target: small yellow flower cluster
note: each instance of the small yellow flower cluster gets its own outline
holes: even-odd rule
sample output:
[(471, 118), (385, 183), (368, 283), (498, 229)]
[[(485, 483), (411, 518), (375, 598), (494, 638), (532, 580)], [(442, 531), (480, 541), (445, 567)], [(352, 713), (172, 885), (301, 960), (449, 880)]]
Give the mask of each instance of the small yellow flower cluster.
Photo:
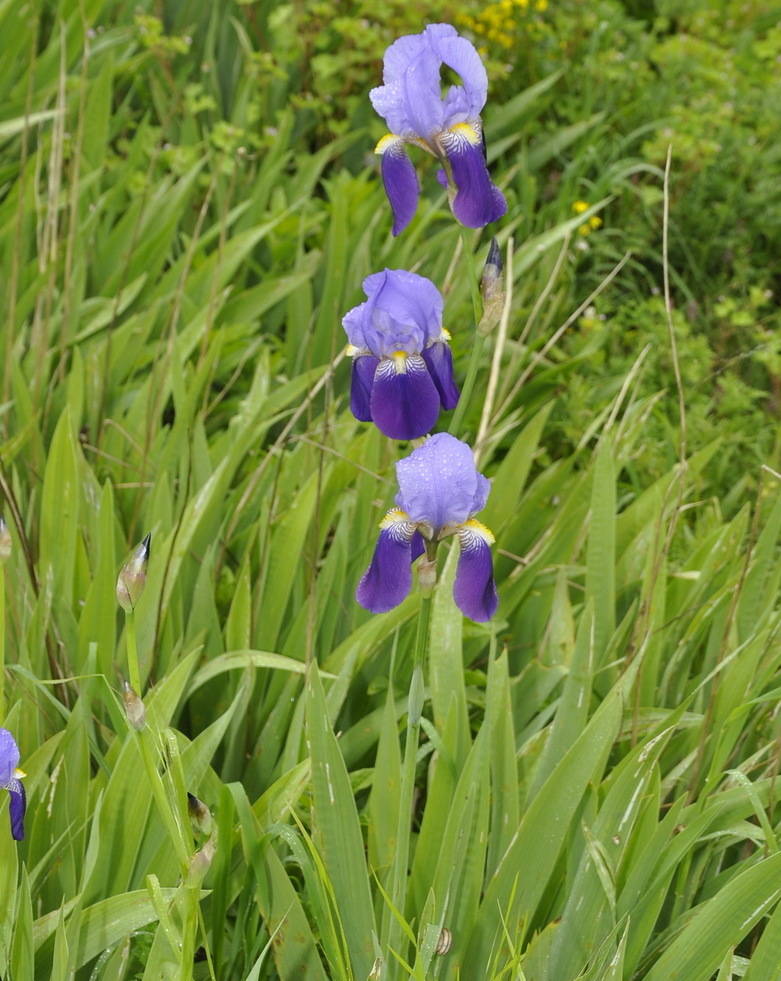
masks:
[[(578, 231), (580, 235), (586, 236), (603, 226), (603, 220), (598, 216), (592, 215), (584, 225), (579, 226)], [(591, 206), (583, 200), (578, 200), (572, 204), (572, 210), (577, 214), (582, 214)]]
[[(548, 7), (548, 0), (499, 0), (486, 5), (477, 17), (465, 13), (458, 18), (459, 24), (479, 37), (507, 49), (513, 48), (515, 42), (515, 32), (520, 23), (516, 20), (517, 13), (525, 14), (529, 9), (542, 14)], [(532, 23), (526, 27), (534, 27)]]

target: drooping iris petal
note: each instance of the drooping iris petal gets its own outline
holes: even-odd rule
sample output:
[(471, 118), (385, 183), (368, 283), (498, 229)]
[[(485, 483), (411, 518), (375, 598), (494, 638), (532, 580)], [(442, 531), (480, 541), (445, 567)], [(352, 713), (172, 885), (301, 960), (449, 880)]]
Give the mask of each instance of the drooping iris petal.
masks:
[(454, 378), (452, 354), (448, 344), (444, 340), (435, 342), (422, 352), (422, 356), (428, 368), (433, 381), (439, 393), (443, 408), (447, 410), (453, 409), (457, 405), (460, 394)]
[(461, 224), (473, 228), (481, 228), (506, 214), (507, 210), (506, 200), (499, 189), (492, 183), (487, 167), (480, 134), (470, 126), (462, 125), (447, 133), (443, 139), (456, 187), (456, 194), (452, 204), (453, 213)]
[(375, 375), (380, 360), (372, 355), (359, 355), (353, 358), (351, 374), (350, 405), (355, 418), (363, 422), (368, 422), (372, 420), (370, 404), (371, 393)]
[(476, 502), (483, 506), (490, 486), (486, 478), (477, 472), (470, 447), (449, 433), (440, 433), (433, 436), (406, 458), (395, 464), (400, 491), (396, 497), (396, 504), (408, 514), (411, 522), (428, 524), (438, 531), (464, 523), (480, 508), (475, 506)]
[(498, 596), (493, 576), (492, 556), (490, 547), (494, 540), (493, 536), (486, 527), (474, 519), (470, 519), (458, 532), (460, 552), (454, 585), (454, 599), (457, 606), (464, 615), (477, 622), (486, 622), (492, 618), (498, 608)]
[(20, 841), (24, 839), (24, 819), (26, 807), (26, 797), (24, 788), (20, 780), (14, 778), (6, 785), (10, 793), (10, 808), (9, 812), (11, 827), (12, 837), (16, 840)]
[(370, 565), (360, 581), (356, 591), (356, 599), (360, 605), (374, 613), (388, 612), (403, 601), (410, 592), (412, 584), (412, 544), (415, 532), (404, 513), (397, 509), (392, 509), (380, 524), (380, 533)]
[(417, 355), (402, 358), (401, 354), (397, 359), (386, 359), (381, 361), (375, 375), (370, 404), (372, 419), (382, 433), (393, 439), (406, 440), (415, 439), (428, 433), (437, 421), (440, 407), (440, 396), (422, 357)]
[(382, 153), (381, 164), (381, 172), (385, 191), (392, 209), (394, 220), (391, 233), (396, 236), (407, 227), (415, 213), (420, 195), (420, 186), (415, 168), (407, 154), (402, 140), (394, 137), (386, 138), (378, 145), (376, 152)]

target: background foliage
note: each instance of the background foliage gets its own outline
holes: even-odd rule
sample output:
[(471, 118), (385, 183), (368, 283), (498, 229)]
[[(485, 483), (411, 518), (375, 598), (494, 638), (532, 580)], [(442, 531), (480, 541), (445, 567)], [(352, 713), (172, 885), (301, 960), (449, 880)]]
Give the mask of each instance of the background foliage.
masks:
[[(779, 9), (771, 3), (534, 2), (387, 4), (322, 4), (0, 0), (0, 121), (0, 498), (14, 548), (0, 576), (0, 721), (20, 742), (29, 800), (26, 842), (0, 834), (0, 975), (5, 978), (356, 978), (649, 979), (772, 981), (781, 962), (779, 823), (778, 398), (778, 209)], [(496, 535), (500, 617), (490, 627), (461, 622), (444, 587), (434, 603), (405, 909), (390, 905), (417, 595), (389, 614), (371, 618), (352, 599), (394, 489), (393, 462), (402, 450), (350, 416), (340, 316), (360, 299), (361, 278), (384, 266), (416, 269), (442, 286), (459, 374), (472, 347), (471, 306), (460, 237), (431, 173), (414, 224), (395, 241), (371, 149), (383, 131), (366, 98), (391, 40), (441, 18), (457, 24), (483, 51), (492, 81), (485, 123), (492, 169), (510, 204), (497, 236), (513, 249), (508, 335), (487, 353), (465, 426), (494, 485), (484, 519)], [(129, 632), (115, 602), (116, 575), (126, 555), (151, 530), (149, 581), (135, 616), (148, 726), (130, 730), (120, 700)], [(662, 293), (662, 173), (670, 144), (669, 320)], [(211, 807), (216, 831), (190, 828), (184, 791), (194, 792)], [(681, 423), (669, 326), (673, 328), (686, 407)], [(488, 235), (473, 234), (477, 270), (484, 260)]]

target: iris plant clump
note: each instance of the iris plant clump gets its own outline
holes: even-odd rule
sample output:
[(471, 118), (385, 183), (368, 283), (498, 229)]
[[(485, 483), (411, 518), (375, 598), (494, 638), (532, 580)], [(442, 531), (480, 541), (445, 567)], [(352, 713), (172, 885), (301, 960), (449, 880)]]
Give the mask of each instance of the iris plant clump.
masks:
[[(487, 98), (488, 83), (486, 70), (474, 46), (449, 24), (428, 25), (421, 34), (401, 37), (388, 48), (384, 57), (383, 84), (369, 92), (373, 107), (385, 120), (391, 133), (381, 139), (374, 151), (382, 156), (382, 178), (394, 215), (393, 234), (397, 235), (409, 224), (416, 210), (420, 188), (415, 168), (405, 151), (408, 144), (417, 145), (436, 157), (443, 169), (437, 177), (448, 190), (452, 210), (458, 221), (468, 227), (481, 228), (503, 216), (508, 209), (504, 197), (491, 181), (487, 167), (481, 113)], [(450, 86), (443, 96), (440, 73), (444, 65), (458, 74), (463, 84)]]
[(394, 439), (408, 440), (426, 435), (437, 421), (440, 408), (451, 409), (458, 403), (459, 392), (455, 382), (448, 333), (442, 327), (443, 299), (432, 281), (411, 272), (387, 269), (365, 278), (363, 285), (367, 300), (347, 313), (343, 319), (353, 355), (351, 390), (351, 408), (356, 418), (362, 421), (374, 421), (380, 431)]
[(20, 759), (20, 751), (12, 734), (4, 728), (0, 728), (0, 786), (10, 792), (10, 820), (12, 837), (16, 840), (24, 840), (24, 819), (26, 807), (26, 795), (20, 779), (26, 775), (18, 767)]
[(433, 562), (438, 542), (451, 535), (458, 535), (460, 551), (454, 586), (454, 599), (460, 611), (474, 621), (487, 621), (495, 614), (498, 603), (490, 547), (494, 541), (493, 533), (473, 517), (485, 506), (490, 489), (489, 481), (476, 469), (470, 447), (446, 432), (430, 438), (395, 466), (399, 488), (394, 504), (381, 523), (379, 537), (370, 566), (360, 581), (356, 594), (359, 604), (376, 613), (385, 612), (400, 604), (410, 591), (412, 584), (411, 564), (425, 552), (428, 561)]
[[(385, 51), (383, 85), (372, 90), (369, 99), (392, 131), (375, 148), (382, 157), (382, 177), (394, 216), (393, 235), (400, 233), (413, 218), (420, 192), (416, 171), (405, 150), (408, 144), (418, 145), (435, 156), (444, 167), (439, 176), (449, 194), (452, 211), (460, 224), (478, 229), (506, 214), (507, 203), (488, 175), (480, 114), (487, 97), (487, 74), (476, 49), (449, 24), (428, 25), (422, 33), (399, 38)], [(380, 524), (380, 534), (371, 563), (355, 592), (359, 603), (374, 613), (387, 612), (402, 602), (412, 588), (412, 562), (426, 554), (419, 566), (419, 583), (427, 597), (436, 582), (436, 548), (441, 539), (457, 534), (460, 550), (453, 595), (459, 610), (474, 621), (487, 621), (495, 614), (498, 603), (490, 548), (495, 538), (474, 516), (484, 507), (491, 485), (477, 470), (469, 446), (448, 433), (431, 437), (396, 465), (399, 488), (395, 503)], [(367, 277), (363, 284), (366, 301), (348, 312), (343, 319), (353, 357), (350, 399), (352, 412), (359, 421), (373, 422), (382, 433), (393, 439), (415, 440), (429, 433), (438, 420), (440, 409), (454, 409), (461, 398), (454, 375), (448, 332), (443, 328), (443, 298), (431, 280), (410, 271), (386, 269)], [(501, 255), (494, 241), (483, 281), (483, 311), (478, 330), (483, 337), (497, 320), (503, 300)], [(462, 83), (443, 91), (440, 74), (444, 66), (459, 75)], [(479, 345), (475, 343), (465, 391), (471, 390)]]

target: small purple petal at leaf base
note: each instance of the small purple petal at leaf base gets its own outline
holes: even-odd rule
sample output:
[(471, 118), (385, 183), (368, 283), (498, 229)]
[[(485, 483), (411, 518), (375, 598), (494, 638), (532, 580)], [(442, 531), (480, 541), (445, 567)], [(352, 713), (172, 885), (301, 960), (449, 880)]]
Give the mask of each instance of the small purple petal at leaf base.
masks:
[(454, 378), (452, 354), (449, 346), (446, 341), (436, 341), (422, 352), (422, 356), (427, 365), (433, 381), (439, 393), (443, 408), (450, 411), (457, 405), (460, 394)]
[(395, 360), (386, 359), (381, 362), (376, 372), (371, 398), (371, 412), (373, 421), (384, 434), (392, 439), (403, 440), (415, 439), (428, 433), (437, 421), (440, 409), (440, 397), (423, 358), (419, 354), (405, 358), (405, 371), (397, 372)]
[(356, 591), (356, 598), (359, 604), (373, 613), (387, 612), (401, 603), (409, 593), (412, 587), (411, 548), (413, 529), (400, 511), (392, 510), (384, 519), (370, 566), (361, 579)]
[(351, 373), (350, 406), (352, 412), (356, 419), (363, 422), (370, 422), (372, 418), (370, 404), (371, 393), (375, 375), (380, 359), (370, 355), (359, 355), (353, 358)]
[(492, 554), (490, 546), (494, 538), (483, 525), (476, 521), (470, 521), (459, 530), (460, 553), (454, 585), (454, 599), (459, 610), (470, 619), (477, 622), (486, 622), (492, 618), (498, 608), (498, 596), (493, 576)]
[(483, 150), (482, 142), (474, 142), (465, 133), (472, 128), (464, 126), (464, 132), (448, 133), (447, 150), (457, 191), (452, 203), (453, 212), (460, 223), (470, 228), (481, 228), (506, 214), (507, 206), (504, 196), (492, 182), (489, 175)]
[(411, 561), (413, 562), (425, 552), (425, 543), (423, 537), (419, 531), (415, 531), (413, 535), (411, 546)]
[(8, 789), (10, 793), (10, 808), (9, 812), (12, 836), (15, 840), (20, 841), (24, 839), (24, 819), (26, 807), (26, 797), (24, 788), (20, 780), (16, 779), (12, 779), (8, 785)]

